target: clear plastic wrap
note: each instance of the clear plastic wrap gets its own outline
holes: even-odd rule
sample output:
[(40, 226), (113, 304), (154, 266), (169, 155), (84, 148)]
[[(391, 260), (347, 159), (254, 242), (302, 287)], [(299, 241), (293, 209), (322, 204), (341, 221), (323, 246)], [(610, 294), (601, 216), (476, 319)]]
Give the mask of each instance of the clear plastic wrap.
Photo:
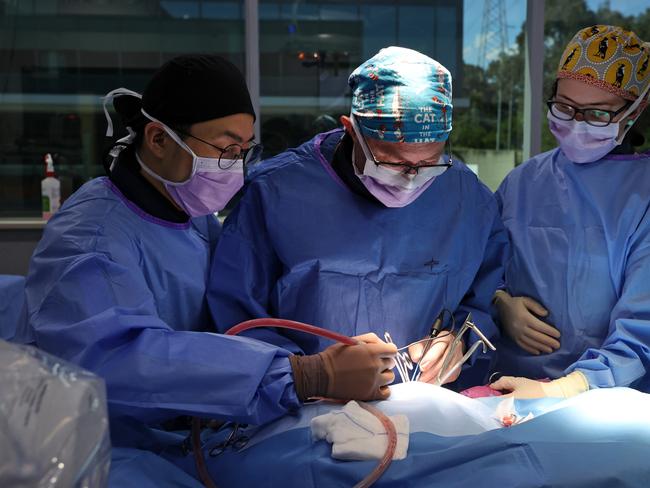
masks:
[(80, 368), (32, 347), (13, 344), (0, 340), (0, 486), (20, 488), (25, 487), (101, 487), (107, 484), (110, 461), (110, 441), (107, 414), (105, 387), (102, 379)]

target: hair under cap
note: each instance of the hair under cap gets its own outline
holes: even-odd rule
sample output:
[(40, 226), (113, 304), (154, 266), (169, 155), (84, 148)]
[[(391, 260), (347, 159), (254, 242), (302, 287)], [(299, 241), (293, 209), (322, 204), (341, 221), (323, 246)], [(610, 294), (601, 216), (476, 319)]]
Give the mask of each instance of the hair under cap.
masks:
[(650, 82), (650, 65), (650, 43), (644, 42), (633, 32), (617, 26), (605, 25), (596, 25), (580, 30), (569, 42), (560, 60), (557, 76), (558, 79), (575, 79), (602, 89), (631, 101), (635, 100)]
[(255, 116), (249, 92), (244, 78), (236, 66), (220, 56), (205, 54), (192, 54), (178, 56), (168, 61), (157, 70), (148, 83), (142, 95), (142, 100), (129, 96), (122, 96), (113, 100), (114, 107), (126, 121), (139, 117), (140, 108), (153, 117), (171, 126), (192, 124), (236, 114), (245, 113)]
[(352, 89), (352, 113), (357, 119), (363, 133), (368, 137), (393, 142), (413, 142), (417, 143), (445, 141), (452, 129), (452, 86), (450, 73), (444, 66), (431, 58), (411, 49), (392, 46), (381, 50), (374, 56), (359, 66), (350, 76), (348, 82)]

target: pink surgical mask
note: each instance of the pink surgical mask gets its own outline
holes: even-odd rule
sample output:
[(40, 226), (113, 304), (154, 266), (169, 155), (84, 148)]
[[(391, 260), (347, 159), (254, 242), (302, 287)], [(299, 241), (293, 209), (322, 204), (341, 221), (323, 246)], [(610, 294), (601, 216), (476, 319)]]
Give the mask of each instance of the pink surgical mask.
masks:
[[(415, 182), (414, 178), (421, 175), (403, 175), (399, 172), (376, 166), (374, 161), (366, 159), (363, 173), (358, 171), (356, 164), (353, 164), (354, 172), (369, 192), (383, 204), (387, 207), (394, 208), (403, 207), (415, 201), (435, 180), (435, 176), (429, 176), (426, 180)], [(389, 181), (395, 181), (395, 175), (404, 179), (404, 183), (396, 184), (390, 184)], [(434, 169), (432, 168), (423, 168), (421, 171), (425, 169)], [(406, 176), (412, 176), (408, 180)], [(393, 173), (392, 175), (387, 172)]]
[[(145, 172), (157, 180), (162, 182), (173, 200), (191, 217), (197, 217), (212, 214), (223, 209), (230, 200), (244, 184), (243, 160), (237, 160), (227, 169), (219, 168), (219, 158), (209, 158), (197, 156), (192, 150), (177, 134), (164, 124), (142, 111), (145, 116), (151, 120), (160, 124), (171, 138), (193, 157), (192, 172), (188, 180), (181, 182), (175, 182), (167, 180), (156, 174), (144, 163), (136, 152), (137, 161)], [(221, 158), (221, 166), (228, 166)]]
[[(608, 154), (617, 146), (621, 144), (625, 136), (636, 120), (627, 123), (619, 138), (620, 123), (611, 123), (603, 127), (592, 126), (583, 121), (578, 121), (574, 119), (567, 121), (556, 118), (548, 110), (547, 115), (549, 127), (559, 144), (561, 149), (570, 161), (577, 163), (588, 163), (598, 161)], [(631, 105), (624, 111), (619, 120), (623, 120), (633, 113), (645, 98), (650, 88), (649, 84)]]
[(548, 111), (547, 116), (550, 129), (567, 158), (576, 163), (589, 163), (599, 160), (611, 152), (620, 143), (617, 139), (620, 124), (614, 123), (601, 127), (592, 126), (583, 121), (557, 119)]
[[(358, 171), (357, 164), (353, 164), (355, 174), (371, 194), (387, 207), (394, 208), (403, 207), (413, 202), (432, 184), (436, 177), (445, 171), (447, 167), (424, 167), (419, 169), (417, 173), (412, 175), (387, 168), (376, 164), (357, 126), (353, 115), (351, 115), (352, 124), (365, 158), (362, 172)], [(356, 159), (356, 154), (353, 150), (353, 158)]]

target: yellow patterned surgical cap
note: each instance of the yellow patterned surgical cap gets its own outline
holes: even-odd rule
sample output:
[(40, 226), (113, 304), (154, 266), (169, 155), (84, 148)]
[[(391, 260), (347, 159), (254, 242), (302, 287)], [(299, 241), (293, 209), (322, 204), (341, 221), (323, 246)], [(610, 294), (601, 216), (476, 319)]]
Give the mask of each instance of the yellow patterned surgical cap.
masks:
[(627, 100), (635, 100), (650, 82), (650, 43), (644, 42), (634, 33), (616, 26), (602, 25), (595, 25), (579, 31), (568, 44), (560, 60), (557, 77), (575, 79), (595, 86), (615, 94)]

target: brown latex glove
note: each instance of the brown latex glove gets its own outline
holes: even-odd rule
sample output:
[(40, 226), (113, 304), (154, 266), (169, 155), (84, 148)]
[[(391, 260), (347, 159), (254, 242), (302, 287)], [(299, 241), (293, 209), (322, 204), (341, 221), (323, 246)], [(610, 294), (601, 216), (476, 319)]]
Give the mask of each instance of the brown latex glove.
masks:
[(307, 356), (290, 356), (290, 362), (293, 370), (295, 386), (298, 397), (303, 401), (313, 397), (325, 397), (346, 400), (382, 400), (388, 398), (390, 391), (388, 385), (394, 381), (394, 374), (392, 370), (395, 364), (396, 346), (382, 341), (374, 333), (355, 337), (360, 343), (352, 346), (341, 344), (332, 345), (319, 354)]
[[(414, 363), (420, 363), (421, 375), (419, 381), (427, 383), (435, 383), (442, 367), (445, 357), (449, 353), (450, 345), (456, 336), (453, 332), (438, 338), (433, 339), (432, 343), (428, 350), (422, 358), (422, 354), (427, 344), (426, 342), (419, 342), (409, 347), (408, 351), (411, 359)], [(455, 365), (462, 357), (464, 353), (464, 343), (462, 342), (456, 348), (450, 361), (448, 367)], [(449, 383), (454, 381), (460, 376), (461, 368), (458, 368), (444, 383)]]

